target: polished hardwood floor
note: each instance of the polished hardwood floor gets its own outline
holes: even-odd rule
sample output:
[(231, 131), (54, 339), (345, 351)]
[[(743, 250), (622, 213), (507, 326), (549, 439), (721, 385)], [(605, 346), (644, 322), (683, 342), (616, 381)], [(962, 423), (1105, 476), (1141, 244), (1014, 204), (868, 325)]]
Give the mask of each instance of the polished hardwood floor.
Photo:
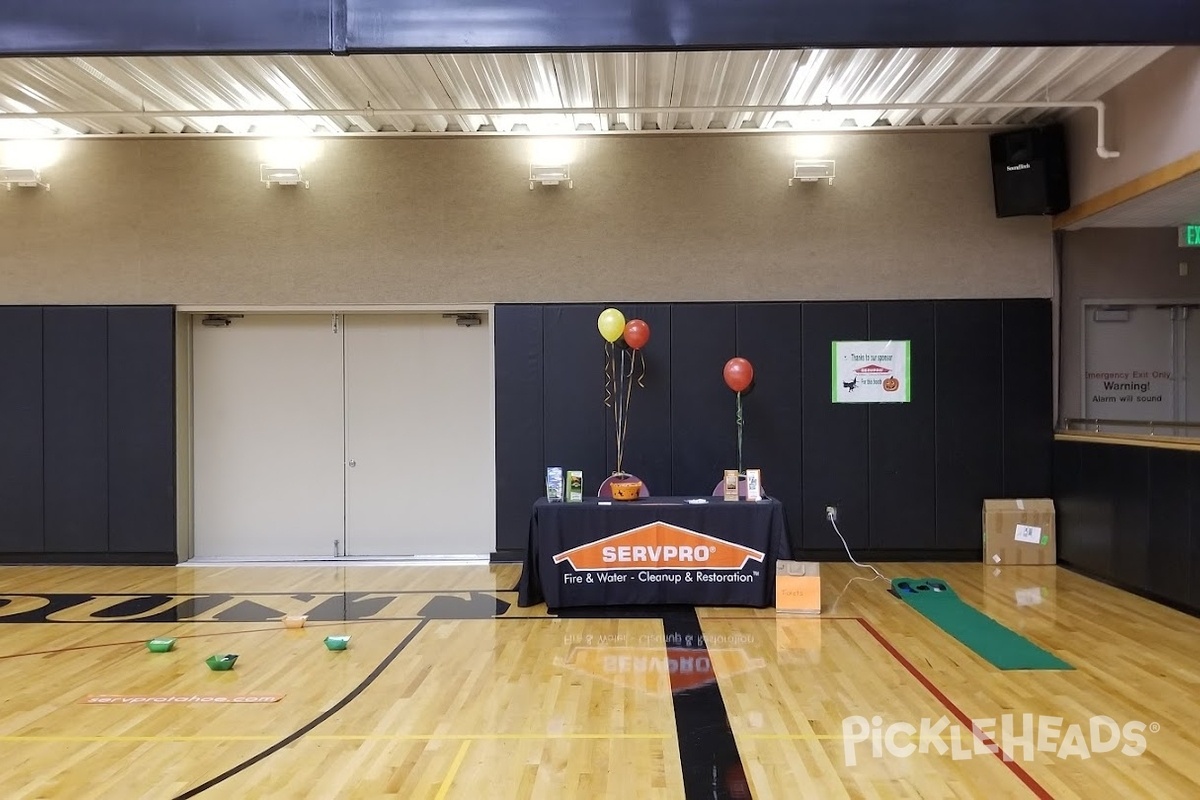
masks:
[[(0, 798), (430, 798), (873, 798), (1195, 798), (1200, 792), (1200, 621), (1056, 567), (993, 568), (972, 564), (880, 564), (888, 576), (942, 576), (968, 601), (1077, 667), (1065, 672), (1000, 672), (954, 641), (851, 565), (823, 565), (823, 616), (789, 617), (767, 609), (705, 608), (646, 618), (559, 618), (516, 606), (516, 566), (247, 566), (158, 568), (0, 567)], [(1094, 717), (1145, 726), (1143, 752), (1121, 753), (1134, 739), (1103, 726), (1092, 736)], [(240, 655), (233, 671), (212, 672), (203, 661), (220, 652)], [(158, 636), (177, 637), (175, 651), (152, 655), (143, 643)], [(350, 634), (349, 650), (329, 653), (321, 641), (328, 634)], [(922, 746), (904, 749), (919, 740), (889, 725), (930, 726)], [(704, 650), (690, 649), (683, 635), (693, 625), (704, 633)], [(310, 614), (304, 629), (284, 629), (282, 614)], [(975, 745), (971, 719), (1003, 752)], [(1005, 714), (1028, 745), (1003, 736)]]

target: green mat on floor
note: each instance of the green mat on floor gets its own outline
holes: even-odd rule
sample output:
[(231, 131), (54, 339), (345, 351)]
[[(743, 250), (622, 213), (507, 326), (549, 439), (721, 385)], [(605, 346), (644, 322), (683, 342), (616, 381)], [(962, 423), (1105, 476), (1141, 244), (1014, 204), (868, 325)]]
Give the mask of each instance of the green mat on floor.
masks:
[(1001, 670), (1072, 670), (1072, 666), (962, 601), (946, 582), (935, 578), (901, 578), (892, 579), (892, 589), (902, 600), (961, 643)]

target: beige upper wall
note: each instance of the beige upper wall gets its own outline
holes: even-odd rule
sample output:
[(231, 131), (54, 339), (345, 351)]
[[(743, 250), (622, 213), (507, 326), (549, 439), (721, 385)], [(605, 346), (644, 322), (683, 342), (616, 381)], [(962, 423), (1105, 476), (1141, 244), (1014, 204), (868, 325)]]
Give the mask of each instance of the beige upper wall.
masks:
[(0, 193), (0, 303), (170, 303), (184, 305), (361, 304), (752, 299), (917, 298), (1051, 296), (1052, 272), (1048, 219), (994, 217), (987, 137), (981, 133), (844, 134), (826, 140), (839, 174), (834, 185), (788, 185), (796, 137), (761, 135), (610, 136), (581, 139), (573, 188), (528, 190), (528, 139), (327, 139), (307, 170), (312, 189), (264, 188), (258, 181), (258, 143), (243, 140), (70, 141), (58, 162), (44, 172), (53, 190)]
[(1089, 109), (1072, 115), (1067, 124), (1072, 204), (1076, 205), (1200, 150), (1200, 47), (1178, 47), (1167, 53), (1101, 98), (1106, 104), (1106, 126), (1107, 148), (1121, 152), (1116, 159), (1100, 159), (1096, 153), (1097, 114)]
[[(1197, 251), (1181, 250), (1178, 245), (1178, 231), (1173, 228), (1095, 228), (1063, 233), (1062, 265), (1060, 417), (1077, 417), (1081, 414), (1083, 302), (1097, 300), (1200, 300), (1200, 256)], [(1188, 264), (1188, 275), (1180, 276), (1180, 263)]]

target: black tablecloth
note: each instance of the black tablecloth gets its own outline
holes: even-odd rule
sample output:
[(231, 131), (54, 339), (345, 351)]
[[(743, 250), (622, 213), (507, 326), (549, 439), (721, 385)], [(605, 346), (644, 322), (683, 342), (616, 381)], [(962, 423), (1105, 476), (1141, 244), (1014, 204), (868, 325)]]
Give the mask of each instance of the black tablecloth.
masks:
[(719, 497), (704, 498), (704, 503), (688, 503), (689, 498), (651, 497), (633, 501), (602, 501), (590, 498), (581, 503), (537, 501), (533, 507), (527, 549), (519, 586), (519, 605), (525, 607), (544, 601), (549, 608), (641, 604), (722, 605), (765, 607), (774, 604), (775, 560), (791, 556), (782, 504), (775, 499), (726, 501)]

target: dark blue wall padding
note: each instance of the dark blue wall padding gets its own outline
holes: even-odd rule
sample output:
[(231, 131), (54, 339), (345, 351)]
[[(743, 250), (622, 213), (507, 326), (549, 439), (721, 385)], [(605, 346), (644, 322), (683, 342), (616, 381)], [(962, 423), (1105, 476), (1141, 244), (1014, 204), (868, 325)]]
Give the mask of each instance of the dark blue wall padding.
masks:
[[(868, 304), (863, 302), (806, 303), (803, 307), (803, 425), (800, 446), (803, 462), (803, 508), (801, 543), (805, 549), (839, 550), (844, 547), (825, 517), (826, 505), (838, 507), (838, 525), (849, 546), (860, 550), (869, 547), (871, 526), (869, 484), (869, 407), (865, 404), (832, 404), (832, 342), (840, 340), (864, 340), (869, 337)], [(764, 474), (764, 482), (771, 480)]]
[(108, 551), (116, 553), (170, 552), (176, 549), (175, 379), (174, 310), (170, 307), (111, 307), (107, 310), (108, 512)]
[(44, 546), (43, 504), (42, 379), (42, 309), (37, 307), (0, 307), (0, 552), (42, 553)]
[(171, 306), (101, 307), (94, 306), (0, 307), (0, 496), (0, 559), (62, 563), (172, 563), (176, 556), (175, 312)]
[(765, 47), (879, 47), (1086, 44), (1108, 43), (1169, 44), (1200, 43), (1200, 10), (1189, 0), (869, 0), (615, 0), (606, 3), (583, 0), (347, 0), (347, 47), (353, 51), (542, 50), (587, 49), (616, 50), (753, 48)]
[(1200, 611), (1200, 453), (1145, 447), (1057, 440), (1053, 445), (1054, 489), (1059, 562), (1094, 577), (1196, 614)]
[[(937, 359), (935, 367), (937, 418), (936, 436), (936, 540), (938, 548), (982, 548), (981, 500), (1003, 496), (1002, 303), (995, 301), (943, 301), (935, 304)], [(1049, 391), (1044, 396), (1026, 395), (1027, 402), (1051, 404)], [(1053, 431), (1049, 425), (1043, 433), (1048, 442)], [(1048, 485), (1037, 496), (1046, 496)], [(1051, 347), (1051, 339), (1047, 337), (1045, 347)]]
[(1189, 514), (1188, 537), (1191, 545), (1180, 549), (1191, 552), (1190, 563), (1188, 605), (1195, 609), (1200, 609), (1200, 459), (1194, 454), (1189, 457), (1188, 482)]
[(1118, 572), (1125, 575), (1124, 566), (1115, 561), (1118, 509), (1128, 500), (1129, 494), (1120, 490), (1126, 476), (1136, 480), (1143, 472), (1142, 466), (1148, 458), (1144, 452), (1136, 450), (1125, 452), (1116, 447), (1099, 449), (1088, 448), (1080, 466), (1080, 484), (1084, 490), (1091, 524), (1087, 526), (1075, 546), (1080, 551), (1067, 558), (1073, 563), (1088, 571), (1103, 575)]
[(1147, 452), (1149, 466), (1147, 545), (1148, 566), (1146, 588), (1172, 598), (1186, 599), (1190, 586), (1190, 564), (1192, 557), (1189, 546), (1191, 538), (1187, 533), (1190, 527), (1190, 502), (1189, 462), (1196, 459), (1187, 452), (1153, 448)]
[(108, 472), (107, 311), (102, 307), (48, 307), (43, 311), (45, 551), (52, 553), (102, 553), (108, 551)]
[(802, 332), (800, 303), (743, 303), (737, 305), (737, 350), (751, 361), (756, 370), (756, 381), (744, 398), (745, 431), (744, 436), (744, 467), (762, 469), (765, 490), (783, 502), (789, 525), (798, 531), (802, 517), (801, 489), (803, 485), (801, 454), (796, 446), (802, 435)]
[(930, 434), (936, 427), (934, 308), (931, 303), (916, 301), (869, 303), (869, 340), (911, 340), (911, 402), (869, 405), (869, 431), (870, 547), (886, 549), (931, 549), (936, 547), (935, 521), (936, 456), (935, 439)]
[(1106, 470), (1105, 480), (1115, 501), (1115, 508), (1112, 562), (1118, 565), (1124, 580), (1135, 588), (1144, 591), (1150, 590), (1150, 532), (1150, 448), (1113, 447), (1101, 462)]
[[(982, 550), (981, 510), (983, 498), (1004, 496), (1006, 468), (1023, 496), (1046, 497), (1051, 491), (1052, 425), (1052, 389), (1042, 373), (1051, 351), (1051, 336), (1037, 337), (1049, 318), (1049, 300), (918, 301), (614, 304), (630, 318), (640, 316), (651, 325), (646, 386), (633, 390), (625, 469), (644, 478), (655, 495), (709, 494), (724, 470), (736, 463), (735, 395), (723, 383), (722, 365), (735, 354), (754, 363), (757, 380), (745, 396), (744, 466), (762, 468), (766, 489), (784, 504), (797, 556), (836, 557), (843, 547), (825, 519), (825, 505), (839, 506), (840, 526), (856, 553), (970, 557)], [(542, 494), (545, 465), (583, 469), (589, 494), (614, 466), (613, 422), (603, 403), (603, 343), (594, 323), (604, 305), (497, 306), (496, 314), (498, 550), (523, 549), (533, 500)], [(831, 342), (840, 339), (909, 339), (912, 343), (913, 393), (908, 405), (831, 403)], [(542, 415), (541, 438), (529, 426)]]
[(497, 550), (525, 549), (531, 499), (544, 493), (543, 424), (543, 308), (539, 305), (504, 305), (496, 307), (492, 321), (495, 340), (495, 417), (497, 448), (496, 456)]
[[(604, 358), (601, 339), (595, 323), (603, 305), (563, 305), (543, 307), (543, 397), (544, 465), (583, 470), (585, 492), (594, 496), (600, 483), (612, 469), (606, 466), (606, 410), (603, 404), (604, 388)], [(526, 497), (524, 517), (527, 523), (532, 497)], [(544, 484), (544, 467), (539, 475)]]
[(1043, 300), (1005, 300), (1002, 309), (1003, 386), (1003, 476), (1005, 497), (1033, 496), (1049, 483), (1052, 443), (1044, 434), (1054, 423), (1052, 406), (1028, 402), (1028, 396), (1041, 397), (1053, 393), (1053, 353), (1047, 349), (1045, 343), (1053, 340), (1052, 308)]
[[(1071, 442), (1053, 442), (1053, 494), (1056, 510), (1056, 533), (1058, 542), (1057, 555), (1060, 562), (1069, 562), (1078, 566), (1088, 561), (1082, 541), (1084, 537), (1078, 532), (1085, 528), (1079, 523), (1091, 517), (1090, 510), (1082, 495), (1084, 491), (1081, 458), (1081, 449)], [(1063, 520), (1068, 518), (1074, 520), (1075, 535), (1069, 537), (1063, 527)]]
[[(737, 354), (735, 305), (728, 303), (676, 304), (672, 311), (672, 342), (670, 374), (671, 402), (673, 494), (707, 495), (721, 478), (725, 469), (736, 468), (736, 396), (723, 381), (723, 365)], [(654, 488), (656, 494), (666, 493)]]

